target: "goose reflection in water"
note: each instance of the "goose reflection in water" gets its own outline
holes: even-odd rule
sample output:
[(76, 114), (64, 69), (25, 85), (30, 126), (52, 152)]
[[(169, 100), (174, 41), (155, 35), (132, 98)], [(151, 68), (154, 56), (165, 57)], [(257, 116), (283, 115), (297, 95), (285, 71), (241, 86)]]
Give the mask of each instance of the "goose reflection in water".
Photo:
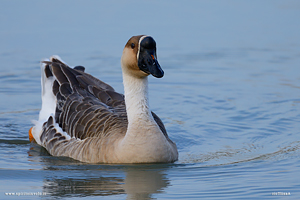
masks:
[(45, 149), (33, 144), (29, 152), (28, 153), (32, 162), (36, 162), (38, 158), (38, 163), (43, 164), (45, 173), (44, 177), (43, 192), (52, 197), (78, 197), (99, 196), (122, 195), (127, 195), (127, 199), (137, 199), (141, 200), (146, 199), (152, 199), (152, 195), (163, 192), (170, 184), (170, 182), (166, 177), (164, 170), (173, 165), (169, 164), (164, 164), (128, 165), (92, 165), (83, 163), (67, 158), (58, 158), (49, 155)]

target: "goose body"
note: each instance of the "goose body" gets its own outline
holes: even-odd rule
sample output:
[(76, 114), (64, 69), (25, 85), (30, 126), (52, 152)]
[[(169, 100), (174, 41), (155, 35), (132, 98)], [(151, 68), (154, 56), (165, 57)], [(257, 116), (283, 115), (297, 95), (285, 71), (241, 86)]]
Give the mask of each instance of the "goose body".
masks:
[(156, 43), (152, 37), (143, 35), (130, 37), (124, 49), (121, 60), (125, 95), (119, 94), (109, 85), (84, 72), (84, 67), (80, 66), (71, 68), (57, 56), (53, 56), (48, 60), (42, 61), (41, 65), (42, 77), (42, 106), (38, 121), (34, 121), (35, 126), (30, 129), (29, 134), (37, 143), (45, 148), (52, 156), (66, 156), (83, 162), (94, 163), (142, 163), (173, 162), (179, 159), (176, 144), (171, 141), (160, 118), (150, 110), (148, 100), (148, 74), (158, 78), (162, 77), (164, 73), (157, 61), (156, 54)]

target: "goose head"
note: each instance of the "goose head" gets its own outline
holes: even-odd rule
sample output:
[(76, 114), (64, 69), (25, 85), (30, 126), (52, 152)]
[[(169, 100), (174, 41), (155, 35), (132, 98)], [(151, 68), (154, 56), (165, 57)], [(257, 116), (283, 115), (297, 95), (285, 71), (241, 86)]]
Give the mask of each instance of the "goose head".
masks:
[(157, 78), (163, 77), (164, 73), (157, 60), (156, 49), (156, 43), (154, 39), (150, 36), (144, 35), (140, 35), (138, 36), (134, 36), (129, 39), (124, 48), (121, 60), (122, 68), (123, 72), (128, 73), (137, 77), (143, 78), (151, 74), (152, 75)]

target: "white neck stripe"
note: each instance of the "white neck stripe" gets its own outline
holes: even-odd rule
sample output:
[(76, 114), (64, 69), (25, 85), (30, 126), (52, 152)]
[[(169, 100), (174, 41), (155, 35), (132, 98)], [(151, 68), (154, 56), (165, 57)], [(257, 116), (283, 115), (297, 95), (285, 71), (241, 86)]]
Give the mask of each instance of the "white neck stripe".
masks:
[(146, 36), (142, 36), (139, 40), (138, 47), (137, 58), (137, 62), (139, 58), (140, 48), (140, 44), (142, 40), (146, 37), (148, 37), (148, 35), (144, 35)]

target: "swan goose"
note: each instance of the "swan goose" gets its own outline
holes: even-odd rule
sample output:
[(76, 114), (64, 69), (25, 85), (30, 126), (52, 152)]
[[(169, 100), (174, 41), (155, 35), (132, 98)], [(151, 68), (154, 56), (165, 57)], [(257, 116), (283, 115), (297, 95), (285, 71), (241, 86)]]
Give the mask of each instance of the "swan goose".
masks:
[(63, 156), (90, 163), (152, 163), (175, 162), (178, 158), (178, 151), (175, 143), (171, 141), (162, 122), (158, 116), (150, 110), (148, 99), (148, 74), (158, 78), (163, 77), (164, 73), (157, 60), (156, 51), (156, 41), (150, 36), (141, 35), (131, 37), (126, 44), (121, 58), (121, 62), (125, 95), (117, 93), (111, 86), (84, 72), (85, 68), (81, 66), (71, 68), (57, 56), (52, 56), (49, 60), (41, 61), (42, 105), (38, 121), (33, 121), (34, 125), (29, 131), (29, 139), (44, 147), (52, 156)]

